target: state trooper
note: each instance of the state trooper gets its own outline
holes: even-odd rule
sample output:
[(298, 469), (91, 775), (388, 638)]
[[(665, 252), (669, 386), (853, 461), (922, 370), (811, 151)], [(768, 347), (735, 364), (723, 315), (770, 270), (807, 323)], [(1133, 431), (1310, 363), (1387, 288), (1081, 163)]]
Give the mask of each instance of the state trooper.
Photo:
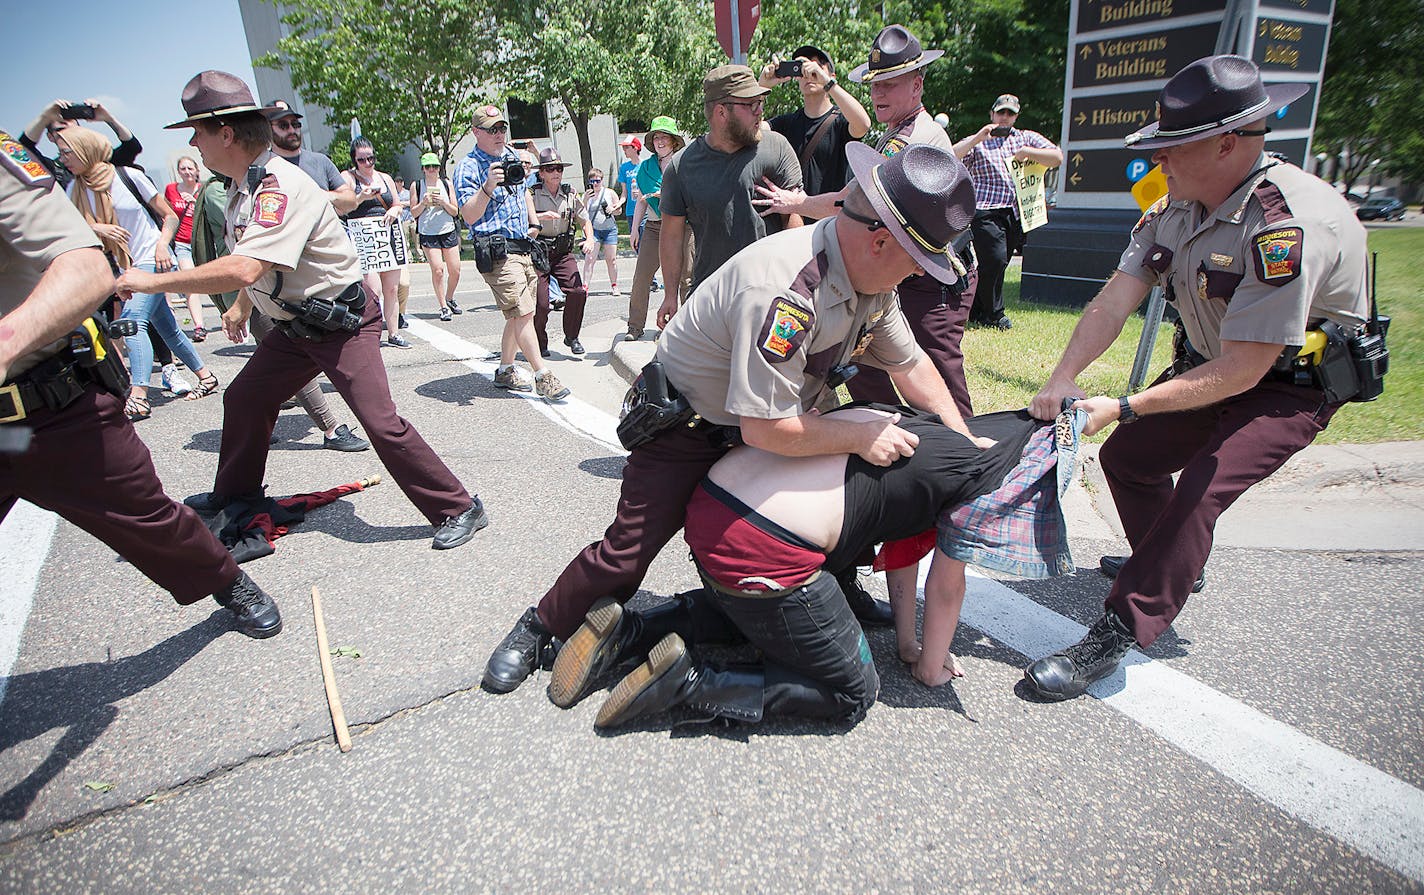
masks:
[(365, 298), (356, 250), (341, 225), (327, 193), (297, 167), (271, 151), (270, 109), (258, 106), (246, 84), (232, 74), (209, 70), (194, 76), (183, 89), (182, 104), (187, 116), (167, 128), (193, 128), (192, 143), (208, 168), (231, 178), (225, 225), (230, 254), (192, 269), (155, 274), (131, 268), (118, 278), (119, 292), (195, 292), (212, 294), (243, 288), (236, 304), (223, 314), (223, 325), (232, 341), (242, 342), (250, 310), (254, 305), (276, 323), (224, 395), (224, 424), (214, 490), (186, 501), (200, 512), (216, 512), (235, 499), (260, 496), (273, 427), (282, 403), (320, 372), (325, 374), (353, 411), (376, 452), (403, 492), (436, 529), (432, 547), (443, 550), (463, 545), (489, 522), (481, 501), (472, 496), (408, 421), (395, 410), (379, 349), (381, 308)]
[[(1180, 612), (1208, 558), (1217, 519), (1239, 496), (1313, 441), (1343, 403), (1323, 365), (1295, 356), (1312, 328), (1355, 334), (1364, 325), (1367, 308), (1365, 231), (1340, 195), (1329, 184), (1264, 152), (1270, 116), (1305, 93), (1307, 84), (1263, 85), (1255, 64), (1239, 56), (1220, 55), (1193, 61), (1170, 79), (1159, 94), (1159, 120), (1126, 138), (1129, 148), (1149, 150), (1166, 175), (1169, 193), (1141, 217), (1113, 276), (1085, 310), (1060, 361), (1030, 406), (1036, 418), (1051, 419), (1066, 397), (1090, 414), (1087, 435), (1119, 422), (1099, 456), (1133, 554), (1102, 558), (1102, 571), (1115, 578), (1102, 615), (1080, 642), (1027, 667), (1026, 680), (1037, 693), (1052, 701), (1076, 697), (1113, 670), (1132, 647), (1152, 645)], [(1153, 284), (1165, 286), (1182, 320), (1178, 357), (1150, 387), (1134, 395), (1084, 397), (1074, 378), (1109, 347)]]
[(104, 542), (184, 606), (211, 595), (232, 613), (238, 631), (261, 639), (280, 633), (283, 623), (275, 603), (238, 565), (195, 513), (165, 495), (146, 447), (122, 411), (128, 378), (102, 323), (90, 315), (113, 291), (114, 280), (99, 240), (38, 158), (7, 134), (0, 132), (0, 520), (20, 498), (52, 511)]

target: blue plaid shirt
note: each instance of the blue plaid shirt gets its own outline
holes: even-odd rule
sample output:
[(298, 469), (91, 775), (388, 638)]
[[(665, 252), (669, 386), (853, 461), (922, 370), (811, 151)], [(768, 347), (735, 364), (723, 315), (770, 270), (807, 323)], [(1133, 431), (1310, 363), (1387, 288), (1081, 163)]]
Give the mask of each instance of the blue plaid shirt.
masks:
[[(482, 217), (470, 226), (470, 235), (481, 234), (487, 235), (502, 234), (508, 238), (525, 239), (528, 235), (529, 221), (526, 200), (527, 186), (520, 182), (510, 189), (508, 184), (495, 189)], [(462, 207), (472, 199), (488, 178), (491, 165), (503, 158), (514, 158), (512, 153), (496, 156), (485, 153), (477, 146), (456, 164), (453, 177), (457, 206)]]
[(1046, 149), (1055, 148), (1053, 143), (1037, 132), (1013, 129), (1007, 137), (990, 137), (973, 147), (963, 160), (974, 188), (977, 210), (1016, 206), (1015, 189), (1009, 173), (1009, 164), (1018, 150), (1024, 147)]

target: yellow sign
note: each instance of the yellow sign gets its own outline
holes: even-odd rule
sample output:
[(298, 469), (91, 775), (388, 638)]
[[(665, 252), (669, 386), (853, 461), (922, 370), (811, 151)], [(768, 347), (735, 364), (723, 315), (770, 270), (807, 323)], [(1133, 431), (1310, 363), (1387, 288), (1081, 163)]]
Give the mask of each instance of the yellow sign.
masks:
[(1149, 208), (1159, 199), (1168, 192), (1166, 178), (1159, 165), (1154, 167), (1133, 185), (1131, 191), (1134, 198), (1140, 209), (1145, 212)]
[(1010, 160), (1009, 164), (1011, 177), (1015, 187), (1016, 198), (1022, 230), (1026, 233), (1041, 226), (1047, 222), (1044, 177), (1047, 168), (1042, 164), (1030, 161)]

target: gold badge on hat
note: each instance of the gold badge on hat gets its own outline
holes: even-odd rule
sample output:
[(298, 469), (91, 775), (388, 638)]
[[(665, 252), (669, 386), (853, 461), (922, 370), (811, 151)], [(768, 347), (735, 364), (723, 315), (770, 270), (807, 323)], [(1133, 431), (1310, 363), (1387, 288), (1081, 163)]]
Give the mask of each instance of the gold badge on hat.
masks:
[(877, 47), (872, 49), (870, 56), (870, 62), (873, 64), (879, 62), (881, 57), (881, 50)]

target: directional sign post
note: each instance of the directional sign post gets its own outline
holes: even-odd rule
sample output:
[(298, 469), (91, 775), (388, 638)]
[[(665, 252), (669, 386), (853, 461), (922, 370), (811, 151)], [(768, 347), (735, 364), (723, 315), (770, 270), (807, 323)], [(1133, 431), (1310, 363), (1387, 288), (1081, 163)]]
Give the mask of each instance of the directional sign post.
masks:
[(1025, 251), (1022, 294), (1032, 300), (1076, 305), (1092, 297), (1115, 266), (1137, 212), (1131, 189), (1152, 169), (1151, 152), (1126, 148), (1122, 138), (1157, 119), (1157, 95), (1168, 79), (1188, 63), (1214, 53), (1232, 52), (1255, 60), (1267, 84), (1306, 83), (1308, 94), (1278, 112), (1272, 121), (1266, 147), (1302, 165), (1308, 156), (1334, 0), (1072, 0), (1061, 143), (1066, 153), (1053, 220), (1035, 232)]

